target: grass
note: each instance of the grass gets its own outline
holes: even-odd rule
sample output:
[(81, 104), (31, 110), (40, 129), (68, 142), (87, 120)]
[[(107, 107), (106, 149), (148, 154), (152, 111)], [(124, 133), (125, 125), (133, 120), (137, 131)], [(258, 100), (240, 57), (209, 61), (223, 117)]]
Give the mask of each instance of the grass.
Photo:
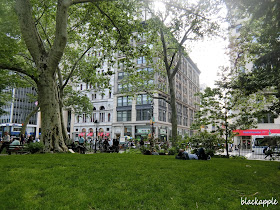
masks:
[[(13, 155), (0, 157), (0, 173), (1, 177), (0, 192), (0, 209), (198, 209), (225, 209), (256, 208), (256, 206), (241, 206), (240, 201), (241, 197), (264, 199), (276, 198), (280, 202), (280, 162), (256, 161), (233, 159), (214, 158), (209, 161), (191, 161), (177, 160), (172, 156), (151, 156), (124, 154), (104, 154), (87, 155), (71, 154)], [(269, 209), (279, 209), (280, 204), (276, 206), (269, 206)]]

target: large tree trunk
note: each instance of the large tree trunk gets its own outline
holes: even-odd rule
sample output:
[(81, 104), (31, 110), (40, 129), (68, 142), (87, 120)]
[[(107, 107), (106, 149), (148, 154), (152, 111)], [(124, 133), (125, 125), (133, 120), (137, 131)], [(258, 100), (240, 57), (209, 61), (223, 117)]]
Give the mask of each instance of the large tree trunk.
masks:
[[(68, 134), (66, 128), (64, 121), (63, 110), (63, 106), (62, 97), (64, 96), (60, 96), (59, 102), (60, 112), (61, 123), (62, 131), (63, 138), (65, 143), (67, 143), (69, 140)], [(61, 91), (60, 89), (60, 94), (62, 94)]]
[(68, 150), (65, 144), (63, 137), (61, 123), (60, 107), (59, 106), (58, 90), (55, 76), (49, 73), (52, 71), (42, 71), (42, 72), (38, 81), (38, 97), (41, 110), (42, 132), (41, 136), (45, 146), (45, 152), (51, 152), (49, 151), (58, 152), (63, 152)]
[(176, 99), (174, 85), (174, 77), (173, 79), (169, 78), (169, 85), (170, 97), (171, 115), (172, 133), (172, 146), (176, 146), (177, 144), (177, 116), (176, 103)]
[[(36, 75), (34, 76), (34, 80), (37, 84), (38, 90), (38, 99), (41, 110), (42, 130), (41, 138), (45, 145), (45, 151), (48, 152), (52, 151), (57, 152), (63, 152), (68, 150), (64, 142), (61, 123), (62, 121), (60, 114), (56, 70), (63, 55), (67, 40), (67, 28), (68, 8), (74, 2), (67, 0), (57, 0), (56, 21), (56, 26), (54, 40), (51, 49), (47, 50), (46, 51), (45, 46), (37, 29), (37, 25), (32, 13), (32, 5), (30, 0), (17, 0), (15, 6), (16, 11), (18, 18), (23, 40), (24, 40), (28, 50), (34, 61), (36, 68)], [(27, 71), (25, 72), (29, 75)]]

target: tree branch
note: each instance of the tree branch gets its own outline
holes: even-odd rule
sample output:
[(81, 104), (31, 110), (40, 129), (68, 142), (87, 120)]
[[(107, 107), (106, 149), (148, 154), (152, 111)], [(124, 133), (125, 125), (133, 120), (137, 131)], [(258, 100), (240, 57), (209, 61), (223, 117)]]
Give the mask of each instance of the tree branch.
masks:
[(170, 69), (168, 63), (167, 56), (167, 52), (165, 40), (163, 30), (164, 29), (160, 28), (160, 32), (162, 45), (163, 49), (164, 60), (165, 66), (167, 72), (168, 78), (170, 75)]
[[(72, 0), (71, 3), (71, 5), (79, 4), (84, 3), (90, 3), (101, 2), (105, 0)], [(115, 0), (106, 0), (109, 1), (117, 1)]]
[(74, 64), (71, 69), (70, 73), (67, 78), (65, 82), (61, 88), (64, 89), (65, 87), (68, 83), (73, 74), (75, 69), (77, 65), (82, 59), (87, 52), (92, 48), (90, 47), (88, 47), (78, 59)]
[[(170, 77), (171, 77), (172, 80), (173, 78), (178, 71), (181, 63), (182, 54), (181, 50), (183, 49), (180, 50), (179, 48), (179, 58), (177, 63)], [(182, 46), (181, 47), (182, 49)]]
[(29, 73), (25, 70), (21, 68), (12, 66), (9, 66), (4, 64), (0, 64), (0, 69), (4, 69), (17, 72), (20, 73), (21, 73), (29, 77), (36, 82), (37, 80), (37, 79), (33, 74)]
[(28, 123), (31, 117), (36, 113), (37, 113), (40, 107), (39, 108), (39, 103), (31, 113), (29, 113), (29, 114), (26, 118), (24, 122), (21, 130), (21, 134), (25, 134), (25, 131)]
[(35, 24), (34, 20), (32, 16), (32, 11), (31, 7), (30, 2), (29, 0), (17, 0), (15, 4), (15, 7), (18, 18), (21, 31), (23, 39), (28, 49), (36, 64), (37, 65), (39, 66), (40, 60), (41, 55), (46, 53), (43, 43), (40, 37)]
[(50, 48), (52, 47), (51, 43), (45, 29), (42, 25), (40, 21), (38, 21), (38, 22), (42, 29), (44, 33), (44, 35), (45, 35)]
[(57, 69), (57, 67), (63, 55), (64, 50), (66, 46), (67, 40), (67, 31), (68, 13), (68, 9), (71, 4), (71, 1), (67, 0), (58, 0), (57, 7), (56, 18), (56, 22), (55, 37), (53, 46), (52, 46), (49, 60), (48, 65), (52, 66), (48, 69), (52, 69), (54, 74)]
[(172, 103), (169, 101), (171, 100), (167, 98), (169, 97), (165, 97), (161, 96), (163, 97), (158, 96), (154, 96), (153, 93), (152, 93), (148, 91), (143, 91), (146, 93), (151, 97), (154, 99), (161, 99), (168, 103), (168, 104)]
[(95, 5), (97, 8), (101, 13), (102, 14), (106, 16), (110, 21), (112, 24), (117, 30), (120, 36), (121, 36), (121, 31), (120, 30), (116, 25), (109, 15), (107, 15), (96, 3)]
[[(187, 40), (187, 36), (194, 26), (195, 25), (194, 22), (195, 21), (193, 21), (191, 26), (190, 27), (185, 33), (182, 39), (179, 44), (179, 48), (183, 46), (184, 42)], [(174, 59), (179, 49), (177, 47), (177, 49), (174, 53), (171, 60), (169, 67), (170, 69), (174, 61)]]

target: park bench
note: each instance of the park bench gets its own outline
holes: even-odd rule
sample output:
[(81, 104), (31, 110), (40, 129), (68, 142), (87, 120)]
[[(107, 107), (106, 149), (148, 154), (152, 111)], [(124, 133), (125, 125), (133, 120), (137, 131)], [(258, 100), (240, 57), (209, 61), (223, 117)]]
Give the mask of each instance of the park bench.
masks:
[(21, 154), (26, 154), (30, 152), (28, 151), (27, 150), (25, 145), (12, 145), (7, 149), (7, 153), (10, 155), (12, 154), (10, 153)]

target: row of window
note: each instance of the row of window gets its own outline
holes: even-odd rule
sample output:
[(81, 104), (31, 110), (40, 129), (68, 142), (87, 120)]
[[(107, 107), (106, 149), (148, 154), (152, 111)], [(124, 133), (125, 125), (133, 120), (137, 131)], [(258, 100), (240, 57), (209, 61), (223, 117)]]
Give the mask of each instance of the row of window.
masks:
[[(122, 96), (117, 98), (117, 106), (120, 107), (127, 106), (131, 106), (132, 104), (132, 97), (128, 96)], [(152, 104), (152, 99), (149, 95), (143, 94), (142, 95), (138, 95), (136, 100), (136, 104), (139, 105)]]
[(90, 116), (90, 119), (86, 114), (82, 114), (82, 116), (76, 116), (76, 122), (79, 123), (85, 123), (89, 122), (93, 123), (97, 120), (99, 122), (110, 122), (111, 120), (111, 115), (109, 112), (107, 115), (107, 119), (105, 119), (105, 113), (99, 113), (99, 119), (97, 119), (97, 115), (98, 114), (94, 113)]
[[(91, 96), (91, 100), (93, 100), (97, 99), (97, 94), (92, 94)], [(108, 97), (109, 99), (112, 98), (112, 93), (110, 90), (109, 93)], [(101, 99), (104, 99), (104, 94), (101, 94)]]
[[(118, 80), (120, 80), (126, 77), (128, 74), (127, 72), (118, 72)], [(149, 73), (153, 71), (153, 68), (147, 67), (149, 68), (141, 68), (137, 69), (137, 73), (138, 72), (146, 71), (149, 72)]]

